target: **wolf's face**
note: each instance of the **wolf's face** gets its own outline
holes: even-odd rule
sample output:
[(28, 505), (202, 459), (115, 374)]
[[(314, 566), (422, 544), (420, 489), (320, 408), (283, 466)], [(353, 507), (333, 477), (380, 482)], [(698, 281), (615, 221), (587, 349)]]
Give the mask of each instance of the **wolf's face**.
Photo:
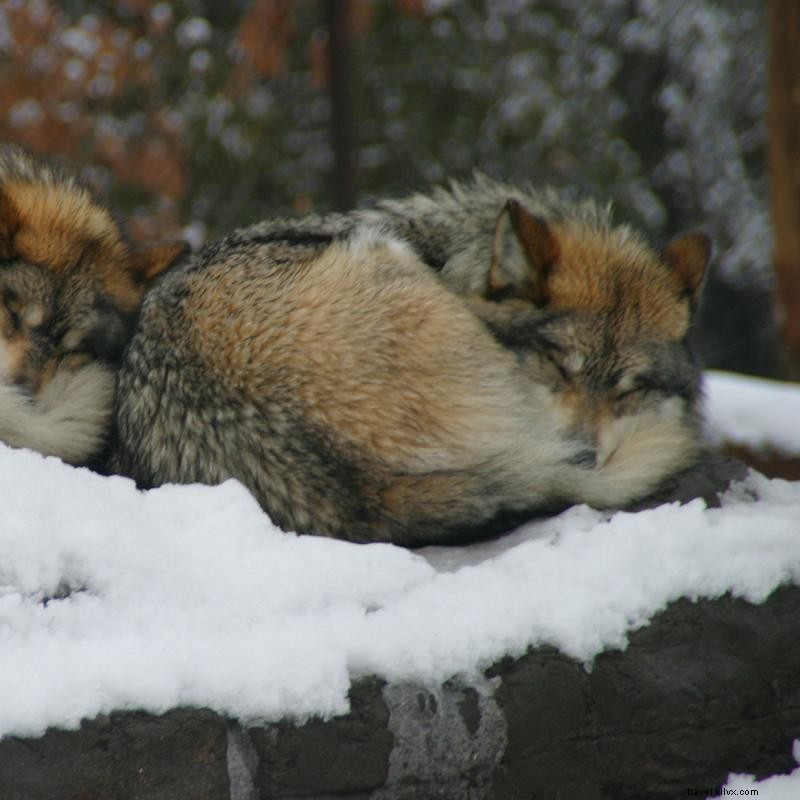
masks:
[(572, 311), (543, 312), (530, 340), (533, 347), (529, 359), (534, 360), (536, 376), (548, 385), (557, 398), (568, 433), (587, 446), (586, 466), (602, 467), (626, 439), (652, 427), (694, 430), (694, 420), (699, 387), (698, 373), (690, 353), (682, 340), (671, 340), (652, 330), (640, 330), (633, 334), (627, 332), (614, 312)]
[(15, 261), (0, 267), (0, 381), (17, 385), (35, 393), (43, 379), (47, 364), (53, 349), (46, 334), (53, 317), (55, 294), (55, 281), (46, 269)]
[(53, 376), (55, 369), (62, 366), (73, 370), (93, 360), (112, 366), (116, 364), (131, 333), (134, 315), (120, 310), (90, 281), (78, 279), (64, 280), (45, 267), (19, 260), (0, 263), (0, 381), (18, 386), (31, 395), (37, 394)]
[(148, 247), (132, 247), (106, 209), (95, 203), (87, 191), (70, 177), (60, 175), (13, 147), (0, 148), (0, 379), (36, 393), (46, 384), (57, 365), (78, 367), (92, 360), (115, 365), (129, 339), (141, 299), (150, 282), (188, 249), (182, 242)]
[(697, 402), (701, 375), (685, 339), (701, 290), (711, 248), (706, 236), (692, 233), (673, 242), (658, 256), (628, 229), (581, 225), (579, 220), (562, 220), (553, 224), (529, 214), (521, 204), (511, 200), (498, 219), (492, 260), (484, 295), (470, 302), (498, 341), (515, 352), (524, 375), (550, 388), (561, 430), (581, 446), (575, 460), (576, 465), (622, 475), (635, 462), (643, 467), (671, 449), (687, 458), (698, 446)]

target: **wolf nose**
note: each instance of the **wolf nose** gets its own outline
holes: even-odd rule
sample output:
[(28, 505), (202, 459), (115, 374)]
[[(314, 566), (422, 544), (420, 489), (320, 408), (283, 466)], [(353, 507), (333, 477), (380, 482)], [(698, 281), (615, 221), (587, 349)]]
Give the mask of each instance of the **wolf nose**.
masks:
[(568, 459), (568, 463), (577, 466), (589, 469), (593, 468), (597, 466), (597, 454), (594, 449), (586, 448), (575, 453)]

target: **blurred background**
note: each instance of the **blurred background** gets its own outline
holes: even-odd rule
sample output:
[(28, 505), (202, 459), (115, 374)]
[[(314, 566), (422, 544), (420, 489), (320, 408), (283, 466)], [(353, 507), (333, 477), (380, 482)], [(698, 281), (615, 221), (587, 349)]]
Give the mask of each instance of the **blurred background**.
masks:
[[(800, 349), (800, 277), (800, 262), (791, 263), (791, 236), (800, 236), (798, 160), (800, 145), (781, 136), (800, 90), (800, 12), (791, 0), (621, 0), (181, 0), (165, 1), (1, 0), (0, 5), (0, 137), (62, 161), (78, 172), (125, 221), (135, 238), (185, 235), (194, 245), (268, 215), (340, 209), (368, 203), (375, 196), (398, 195), (479, 170), (495, 176), (614, 200), (618, 220), (634, 222), (657, 244), (693, 228), (707, 230), (715, 244), (714, 269), (696, 331), (698, 346), (706, 365), (770, 376), (797, 376)], [(774, 176), (789, 181), (784, 192)]]

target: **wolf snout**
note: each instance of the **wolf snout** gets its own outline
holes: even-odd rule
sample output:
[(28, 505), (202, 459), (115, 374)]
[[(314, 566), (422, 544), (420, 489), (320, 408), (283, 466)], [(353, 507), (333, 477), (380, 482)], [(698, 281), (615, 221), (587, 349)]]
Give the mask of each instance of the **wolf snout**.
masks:
[(579, 450), (568, 459), (568, 463), (572, 465), (588, 469), (596, 468), (598, 464), (598, 455), (596, 449), (587, 446), (586, 448)]

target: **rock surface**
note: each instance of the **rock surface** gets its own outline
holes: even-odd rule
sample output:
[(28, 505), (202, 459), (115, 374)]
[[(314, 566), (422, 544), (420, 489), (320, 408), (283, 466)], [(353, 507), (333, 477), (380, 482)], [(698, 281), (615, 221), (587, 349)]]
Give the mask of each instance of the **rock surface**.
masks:
[[(626, 650), (602, 652), (589, 668), (551, 648), (536, 648), (519, 658), (501, 660), (470, 686), (454, 681), (438, 686), (387, 684), (375, 677), (358, 680), (350, 687), (351, 711), (346, 716), (298, 725), (288, 721), (248, 728), (205, 709), (175, 709), (160, 716), (126, 711), (84, 721), (79, 731), (50, 730), (37, 739), (6, 738), (0, 742), (0, 799), (5, 800), (341, 800), (505, 800), (564, 797), (579, 800), (669, 800), (723, 784), (729, 772), (773, 774), (792, 770), (791, 744), (800, 734), (800, 586), (782, 587), (759, 606), (730, 598), (675, 602), (632, 636)], [(703, 495), (709, 500), (744, 468), (737, 462), (710, 456), (702, 465), (677, 477), (648, 503)]]
[(177, 709), (160, 716), (127, 712), (87, 721), (76, 731), (51, 730), (38, 739), (7, 738), (0, 743), (0, 796), (5, 800), (254, 800), (293, 798), (365, 800), (409, 799), (549, 798), (673, 800), (690, 790), (719, 786), (731, 771), (768, 775), (792, 770), (791, 742), (800, 735), (800, 587), (783, 587), (758, 607), (726, 596), (714, 601), (676, 602), (632, 636), (627, 650), (602, 653), (590, 669), (550, 648), (533, 649), (520, 659), (504, 659), (487, 671), (484, 682), (468, 687), (455, 682), (440, 686), (388, 685), (372, 677), (355, 682), (351, 690), (352, 711), (344, 717), (296, 725), (289, 722), (246, 728), (204, 709)]

